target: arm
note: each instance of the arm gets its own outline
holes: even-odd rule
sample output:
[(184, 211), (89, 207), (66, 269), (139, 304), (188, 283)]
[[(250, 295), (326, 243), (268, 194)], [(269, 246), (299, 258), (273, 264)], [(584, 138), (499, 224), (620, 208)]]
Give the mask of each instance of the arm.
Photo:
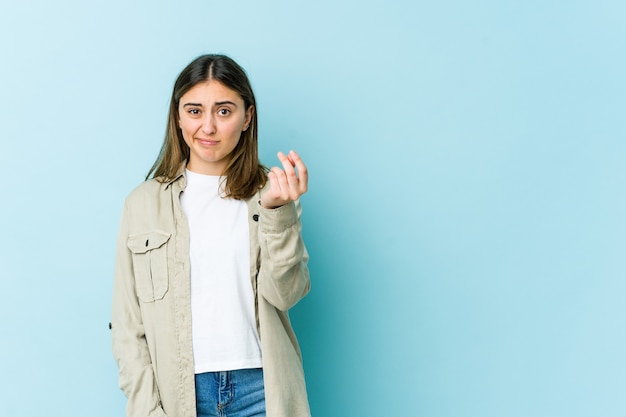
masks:
[(260, 212), (259, 242), (261, 251), (261, 262), (258, 279), (260, 292), (265, 299), (280, 310), (285, 311), (292, 307), (309, 292), (310, 286), (309, 272), (307, 267), (308, 255), (302, 239), (301, 230), (301, 207), (298, 200), (274, 209), (259, 208)]
[(294, 305), (308, 292), (310, 287), (309, 274), (307, 266), (308, 255), (301, 236), (301, 209), (298, 198), (308, 190), (308, 170), (299, 155), (293, 150), (286, 155), (281, 152), (277, 154), (283, 168), (273, 167), (268, 174), (269, 188), (261, 194), (260, 207), (260, 217), (259, 240), (261, 251), (261, 263), (259, 271), (259, 282), (261, 293), (270, 303), (280, 310), (286, 311)]
[(112, 346), (113, 354), (119, 369), (119, 384), (127, 398), (127, 417), (166, 417), (161, 405), (148, 347), (146, 342), (140, 306), (136, 295), (131, 253), (127, 246), (128, 228), (129, 219), (127, 206), (125, 204), (117, 244), (113, 296), (112, 319)]

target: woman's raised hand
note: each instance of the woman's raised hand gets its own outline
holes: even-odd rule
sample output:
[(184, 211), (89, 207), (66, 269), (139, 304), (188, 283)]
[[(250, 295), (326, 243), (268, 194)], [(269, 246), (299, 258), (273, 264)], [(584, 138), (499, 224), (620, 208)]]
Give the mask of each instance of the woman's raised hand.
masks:
[(296, 200), (307, 191), (308, 183), (308, 174), (307, 169), (302, 160), (296, 152), (292, 150), (286, 155), (279, 151), (277, 155), (281, 163), (283, 169), (273, 166), (268, 174), (268, 178), (270, 183), (269, 187), (261, 196), (261, 203), (264, 208), (275, 208)]

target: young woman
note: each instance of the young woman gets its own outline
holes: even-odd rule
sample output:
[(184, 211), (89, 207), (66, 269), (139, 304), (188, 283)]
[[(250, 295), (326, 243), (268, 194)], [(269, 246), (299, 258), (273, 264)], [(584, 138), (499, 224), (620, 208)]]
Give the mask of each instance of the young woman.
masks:
[(310, 415), (299, 347), (287, 313), (309, 290), (308, 254), (302, 241), (299, 198), (307, 189), (308, 176), (306, 167), (296, 152), (278, 153), (281, 166), (268, 170), (258, 162), (256, 103), (250, 83), (243, 69), (230, 58), (220, 55), (205, 55), (194, 60), (181, 72), (174, 85), (165, 137), (161, 151), (146, 180), (131, 193), (125, 202), (117, 245), (112, 317), (112, 341), (114, 356), (118, 365), (120, 386), (128, 398), (127, 413), (129, 417), (261, 416), (294, 417)]

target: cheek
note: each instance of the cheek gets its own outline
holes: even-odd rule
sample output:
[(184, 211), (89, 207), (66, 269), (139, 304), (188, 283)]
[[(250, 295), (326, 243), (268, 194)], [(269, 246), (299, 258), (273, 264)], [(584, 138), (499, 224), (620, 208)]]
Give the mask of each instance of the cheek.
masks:
[(190, 130), (188, 125), (183, 122), (180, 126), (181, 131), (184, 141), (187, 145), (189, 147), (193, 146), (192, 145), (194, 132)]
[(180, 127), (181, 130), (184, 136), (189, 136), (194, 134), (197, 129), (197, 123), (193, 123), (195, 122), (191, 120), (181, 120)]
[(233, 120), (228, 123), (225, 127), (225, 129), (231, 136), (235, 136), (240, 137), (238, 136), (242, 134), (244, 124), (244, 120), (242, 120), (236, 119), (238, 120)]

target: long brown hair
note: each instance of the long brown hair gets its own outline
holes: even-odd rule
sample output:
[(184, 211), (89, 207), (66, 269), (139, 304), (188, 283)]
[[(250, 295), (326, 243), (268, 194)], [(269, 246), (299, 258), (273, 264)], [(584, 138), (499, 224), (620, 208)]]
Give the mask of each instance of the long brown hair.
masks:
[(180, 74), (175, 82), (170, 102), (168, 121), (166, 127), (165, 138), (157, 159), (148, 173), (146, 179), (154, 178), (161, 182), (166, 182), (174, 179), (182, 163), (189, 160), (190, 150), (183, 137), (182, 132), (178, 124), (178, 109), (180, 100), (183, 95), (197, 84), (212, 80), (218, 81), (234, 91), (242, 98), (246, 109), (253, 105), (253, 110), (249, 128), (242, 132), (238, 143), (230, 155), (230, 159), (222, 175), (225, 179), (224, 190), (225, 196), (236, 199), (250, 199), (266, 182), (267, 168), (260, 164), (258, 157), (258, 146), (256, 102), (250, 82), (244, 70), (232, 59), (223, 55), (210, 54), (198, 57), (187, 66)]

